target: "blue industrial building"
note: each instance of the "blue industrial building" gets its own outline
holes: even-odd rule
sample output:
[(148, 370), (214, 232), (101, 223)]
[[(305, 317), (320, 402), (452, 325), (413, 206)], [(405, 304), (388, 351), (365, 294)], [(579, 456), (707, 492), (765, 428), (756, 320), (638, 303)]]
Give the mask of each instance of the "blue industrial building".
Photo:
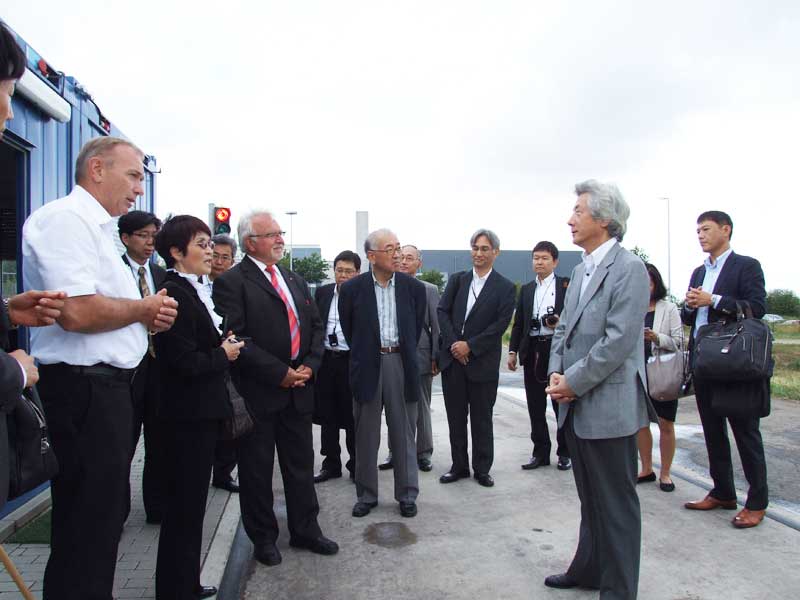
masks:
[[(0, 272), (3, 296), (10, 296), (22, 290), (21, 271), (21, 236), (23, 223), (30, 213), (46, 203), (69, 193), (74, 185), (74, 164), (81, 146), (92, 138), (109, 135), (126, 138), (104, 114), (83, 85), (54, 67), (17, 35), (17, 41), (24, 50), (27, 60), (27, 70), (18, 83), (12, 101), (14, 116), (0, 142)], [(157, 161), (148, 155), (145, 160), (145, 195), (137, 201), (137, 208), (155, 212)], [(38, 491), (9, 502), (0, 513), (0, 517), (12, 511)], [(24, 331), (19, 330), (18, 346), (27, 347), (27, 337)]]

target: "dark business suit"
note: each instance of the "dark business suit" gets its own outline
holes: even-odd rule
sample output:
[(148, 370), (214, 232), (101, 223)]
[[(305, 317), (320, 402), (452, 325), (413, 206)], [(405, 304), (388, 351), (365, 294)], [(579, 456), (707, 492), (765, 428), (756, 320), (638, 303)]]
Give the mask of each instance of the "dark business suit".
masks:
[[(160, 383), (157, 360), (147, 351), (138, 367), (132, 388), (133, 412), (132, 447), (134, 455), (143, 427), (145, 452), (142, 479), (142, 495), (147, 521), (157, 522), (162, 519), (165, 500), (166, 478), (164, 465), (166, 440), (158, 414)], [(165, 281), (167, 273), (164, 269), (150, 262), (150, 270), (156, 290), (160, 289)], [(122, 259), (130, 268), (131, 264), (126, 255), (122, 255)], [(138, 277), (134, 276), (136, 280), (138, 288)], [(133, 268), (139, 268), (135, 263)], [(130, 492), (128, 496), (130, 502)]]
[(162, 287), (179, 302), (180, 309), (172, 329), (155, 336), (156, 352), (159, 357), (162, 392), (160, 399), (159, 415), (168, 440), (165, 456), (167, 480), (165, 510), (159, 538), (156, 572), (156, 597), (160, 600), (192, 600), (200, 583), (200, 562), (203, 522), (215, 445), (219, 435), (222, 420), (230, 414), (226, 383), (230, 363), (221, 344), (220, 333), (191, 283), (176, 273), (168, 272)]
[[(349, 351), (334, 348), (330, 350), (326, 349), (314, 388), (315, 394), (315, 403), (314, 422), (321, 424), (321, 453), (324, 457), (322, 468), (333, 473), (342, 471), (339, 429), (344, 429), (346, 433), (346, 445), (348, 453), (347, 469), (353, 474), (355, 467), (355, 437), (353, 415), (353, 398), (349, 378)], [(332, 305), (336, 284), (329, 284), (318, 288), (315, 293), (315, 298), (326, 333), (329, 316), (332, 309), (337, 316), (339, 312), (338, 307)]]
[[(473, 270), (455, 273), (450, 278), (439, 305), (438, 311), (442, 342), (439, 359), (450, 437), (452, 460), (451, 473), (469, 472), (467, 420), (470, 413), (473, 450), (472, 468), (476, 475), (489, 474), (493, 461), (493, 437), (492, 414), (499, 378), (499, 366), (502, 350), (502, 337), (512, 317), (515, 300), (515, 285), (493, 269), (489, 275), (469, 314), (465, 317), (473, 276)], [(463, 365), (452, 356), (449, 349), (454, 342), (462, 340), (468, 343), (470, 350), (467, 364)]]
[[(9, 485), (9, 447), (6, 415), (11, 412), (22, 394), (24, 381), (22, 371), (18, 362), (3, 351), (0, 351), (0, 509), (4, 506), (7, 500)], [(7, 334), (11, 326), (7, 312), (0, 296), (0, 346), (5, 349), (8, 343)]]
[(276, 448), (285, 490), (288, 526), (291, 538), (310, 540), (322, 535), (317, 519), (319, 508), (313, 480), (314, 457), (312, 433), (313, 377), (304, 387), (290, 388), (279, 387), (289, 367), (308, 366), (316, 375), (321, 365), (324, 329), (316, 306), (305, 281), (295, 273), (277, 266), (290, 290), (295, 305), (300, 332), (300, 347), (297, 359), (291, 359), (291, 339), (286, 306), (265, 273), (248, 257), (214, 280), (213, 297), (216, 310), (228, 319), (228, 328), (236, 334), (250, 338), (234, 367), (234, 379), (255, 420), (255, 431), (240, 439), (238, 448), (240, 497), (244, 527), (252, 542), (257, 545), (276, 541), (279, 533), (277, 520), (273, 508), (272, 476)]
[[(531, 439), (533, 443), (533, 456), (549, 460), (551, 447), (551, 442), (546, 419), (546, 400), (547, 374), (552, 336), (544, 336), (534, 335), (530, 335), (533, 316), (534, 301), (538, 278), (521, 288), (514, 317), (508, 351), (517, 353), (520, 365), (524, 367), (524, 381), (528, 410), (531, 423)], [(555, 291), (555, 314), (560, 316), (563, 311), (564, 299), (570, 279), (556, 276), (553, 284)], [(562, 457), (570, 457), (562, 429), (557, 430), (557, 456)], [(552, 406), (557, 422), (559, 411), (559, 404), (552, 400)]]
[[(726, 424), (726, 417), (717, 415), (712, 408), (715, 397), (742, 398), (742, 402), (756, 400), (757, 410), (749, 417), (727, 417), (734, 435), (749, 488), (746, 507), (751, 510), (765, 510), (768, 504), (767, 472), (762, 440), (759, 428), (759, 418), (769, 414), (770, 394), (769, 380), (757, 382), (707, 383), (695, 380), (695, 393), (709, 458), (710, 474), (715, 484), (709, 495), (719, 500), (732, 500), (736, 498), (730, 447)], [(717, 308), (709, 307), (708, 323), (736, 317), (736, 300), (749, 302), (754, 318), (760, 318), (766, 313), (766, 296), (763, 270), (757, 260), (731, 252), (721, 269), (713, 290), (706, 290), (721, 297)], [(683, 321), (692, 327), (689, 350), (693, 350), (697, 312), (684, 307), (682, 314)], [(706, 268), (702, 265), (693, 272), (689, 287), (698, 287), (702, 285)]]
[(364, 273), (342, 284), (339, 303), (342, 328), (351, 350), (350, 361), (350, 379), (355, 402), (354, 411), (356, 439), (356, 482), (358, 501), (363, 502), (376, 502), (378, 498), (377, 477), (377, 455), (380, 438), (381, 402), (385, 408), (394, 461), (395, 499), (400, 502), (415, 502), (419, 491), (415, 436), (417, 416), (417, 405), (420, 395), (419, 371), (417, 360), (417, 346), (424, 319), (426, 299), (425, 289), (421, 282), (403, 273), (394, 273), (394, 287), (397, 325), (400, 352), (392, 354), (381, 354), (381, 334), (373, 273)]

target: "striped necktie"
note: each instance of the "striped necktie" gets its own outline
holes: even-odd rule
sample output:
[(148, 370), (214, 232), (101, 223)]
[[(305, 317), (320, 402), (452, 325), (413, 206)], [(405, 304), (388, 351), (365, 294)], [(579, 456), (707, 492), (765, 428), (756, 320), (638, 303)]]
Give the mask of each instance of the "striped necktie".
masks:
[[(139, 266), (138, 271), (138, 285), (140, 293), (143, 298), (151, 295), (150, 289), (146, 277), (146, 270), (144, 266)], [(155, 353), (152, 336), (148, 334), (148, 351), (151, 357), (155, 358)]]
[(299, 355), (300, 343), (300, 334), (299, 323), (295, 313), (283, 289), (279, 284), (276, 271), (273, 266), (269, 266), (265, 268), (270, 277), (271, 284), (278, 293), (286, 307), (291, 338), (291, 357), (294, 361)]

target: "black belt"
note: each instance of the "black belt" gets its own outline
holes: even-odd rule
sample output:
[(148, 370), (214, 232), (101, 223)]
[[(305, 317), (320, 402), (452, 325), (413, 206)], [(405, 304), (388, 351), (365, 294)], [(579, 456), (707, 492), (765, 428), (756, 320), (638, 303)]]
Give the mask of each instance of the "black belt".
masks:
[(45, 366), (55, 367), (65, 369), (72, 373), (81, 375), (106, 377), (131, 383), (137, 371), (137, 368), (125, 369), (112, 366), (105, 363), (99, 363), (88, 366), (72, 365), (65, 363), (57, 363), (53, 365), (42, 365)]
[(331, 357), (336, 358), (343, 358), (349, 356), (350, 352), (349, 350), (341, 350), (339, 351), (326, 349), (325, 354)]
[(380, 347), (380, 354), (384, 355), (389, 354), (399, 353), (400, 351), (400, 346), (393, 346), (389, 347)]

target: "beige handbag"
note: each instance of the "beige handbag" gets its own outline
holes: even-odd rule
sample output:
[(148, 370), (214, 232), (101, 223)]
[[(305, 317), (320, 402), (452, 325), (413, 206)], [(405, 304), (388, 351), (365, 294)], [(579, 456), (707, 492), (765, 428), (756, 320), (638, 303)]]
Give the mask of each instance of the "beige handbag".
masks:
[(673, 401), (685, 395), (682, 391), (685, 375), (686, 356), (684, 351), (672, 352), (664, 352), (657, 349), (646, 363), (646, 371), (648, 383), (648, 392), (652, 400), (659, 401)]

